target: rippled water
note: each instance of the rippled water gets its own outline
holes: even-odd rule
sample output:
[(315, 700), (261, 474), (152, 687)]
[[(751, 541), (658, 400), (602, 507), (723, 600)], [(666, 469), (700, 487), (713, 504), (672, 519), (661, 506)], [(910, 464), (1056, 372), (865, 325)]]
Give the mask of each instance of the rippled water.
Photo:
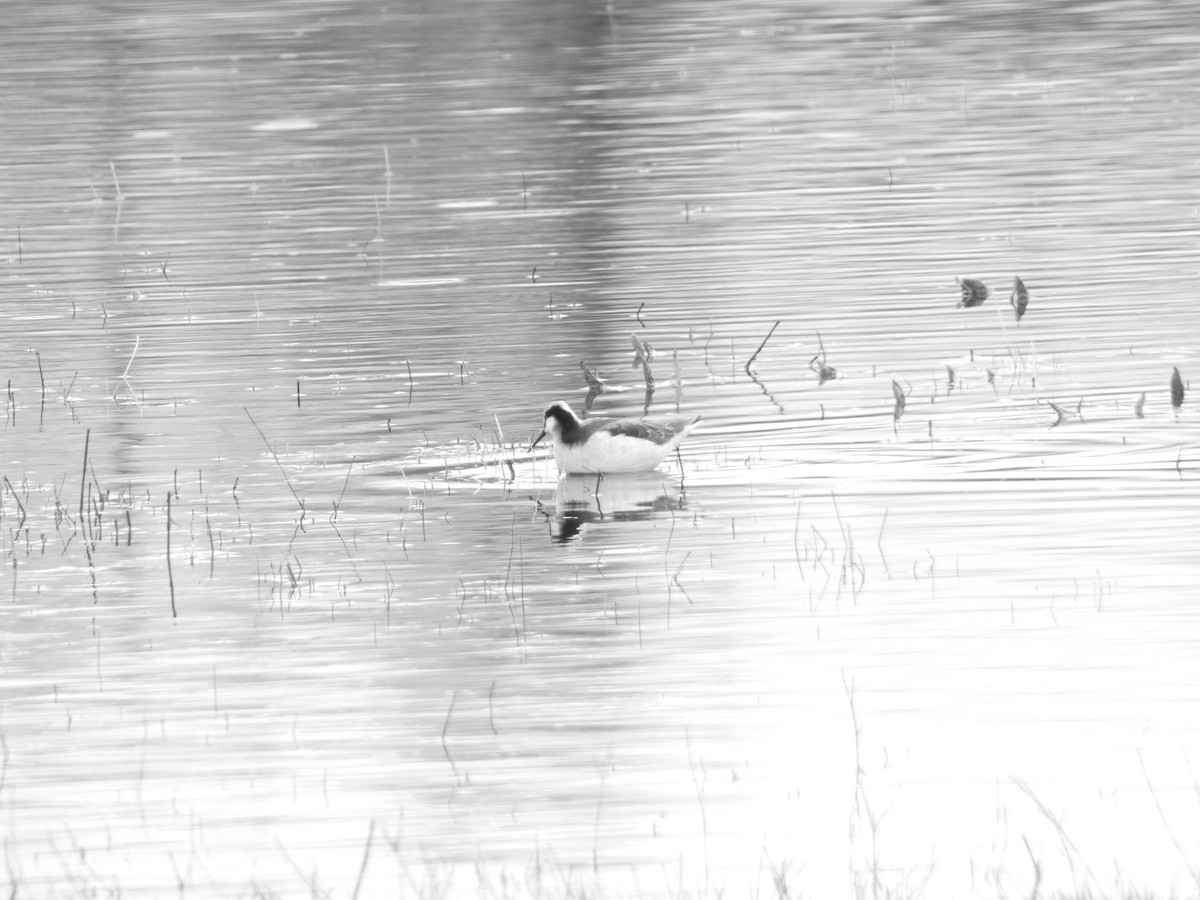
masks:
[[(12, 895), (681, 896), (1190, 896), (1197, 894), (1197, 567), (1196, 238), (1197, 41), (1183, 11), (1129, 2), (1067, 7), (735, 4), (727, 5), (276, 4), (20, 7), (0, 35), (0, 309), (3, 602), (0, 606), (0, 817)], [(550, 398), (585, 406), (581, 361), (610, 385), (589, 403), (593, 414), (702, 413), (702, 428), (655, 475), (559, 480), (549, 457), (527, 450)], [(995, 292), (981, 307), (956, 309), (959, 277), (981, 279)], [(655, 347), (651, 395), (632, 356), (631, 333)], [(1017, 274), (1033, 295), (1019, 324), (1007, 301)], [(1173, 368), (1179, 367), (1186, 397), (1172, 407)]]

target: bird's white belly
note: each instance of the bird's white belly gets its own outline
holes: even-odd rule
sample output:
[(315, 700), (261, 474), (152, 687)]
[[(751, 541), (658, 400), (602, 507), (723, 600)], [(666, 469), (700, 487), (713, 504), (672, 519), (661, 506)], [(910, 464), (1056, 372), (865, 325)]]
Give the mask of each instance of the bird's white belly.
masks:
[(555, 458), (560, 470), (570, 474), (623, 473), (645, 471), (655, 468), (679, 444), (677, 439), (664, 444), (658, 444), (648, 440), (622, 435), (612, 435), (605, 432), (599, 432), (589, 436), (586, 441), (574, 444), (558, 444), (555, 448)]

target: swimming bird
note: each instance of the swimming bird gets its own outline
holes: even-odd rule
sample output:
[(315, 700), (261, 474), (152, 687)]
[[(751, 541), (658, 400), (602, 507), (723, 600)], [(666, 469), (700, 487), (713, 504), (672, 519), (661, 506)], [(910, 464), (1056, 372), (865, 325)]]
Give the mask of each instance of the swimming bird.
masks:
[(555, 459), (559, 469), (568, 474), (603, 474), (651, 471), (668, 456), (692, 430), (701, 417), (663, 419), (595, 418), (580, 420), (565, 402), (555, 401), (545, 409), (543, 431), (533, 442), (531, 449), (549, 435), (552, 440)]

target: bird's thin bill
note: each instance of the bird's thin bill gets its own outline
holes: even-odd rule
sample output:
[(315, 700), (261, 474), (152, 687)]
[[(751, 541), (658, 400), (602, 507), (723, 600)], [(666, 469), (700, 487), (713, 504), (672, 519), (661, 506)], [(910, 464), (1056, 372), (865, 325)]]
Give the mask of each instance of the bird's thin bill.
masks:
[(543, 430), (536, 439), (532, 442), (530, 446), (530, 450), (533, 450), (537, 446), (540, 441), (546, 437), (546, 432)]

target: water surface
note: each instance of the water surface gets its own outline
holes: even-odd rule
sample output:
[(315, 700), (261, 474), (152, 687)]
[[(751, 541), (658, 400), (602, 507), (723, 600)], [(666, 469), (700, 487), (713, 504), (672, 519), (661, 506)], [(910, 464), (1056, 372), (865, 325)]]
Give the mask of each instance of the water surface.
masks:
[[(9, 887), (23, 895), (394, 895), (823, 896), (1196, 895), (1197, 646), (1195, 312), (1197, 49), (1181, 13), (1137, 2), (1066, 7), (746, 4), (365, 6), (361, 4), (21, 7), (1, 35), (0, 354), (5, 386), (0, 814)], [(550, 458), (527, 450), (549, 399), (586, 405), (581, 360), (609, 383), (590, 411), (618, 415), (702, 413), (704, 425), (656, 475), (559, 481)], [(983, 279), (995, 292), (980, 308), (956, 309), (959, 277)], [(655, 347), (652, 394), (632, 356), (631, 332)], [(1007, 303), (1014, 274), (1033, 294), (1020, 323)], [(1173, 409), (1169, 378), (1178, 366), (1188, 392)]]

